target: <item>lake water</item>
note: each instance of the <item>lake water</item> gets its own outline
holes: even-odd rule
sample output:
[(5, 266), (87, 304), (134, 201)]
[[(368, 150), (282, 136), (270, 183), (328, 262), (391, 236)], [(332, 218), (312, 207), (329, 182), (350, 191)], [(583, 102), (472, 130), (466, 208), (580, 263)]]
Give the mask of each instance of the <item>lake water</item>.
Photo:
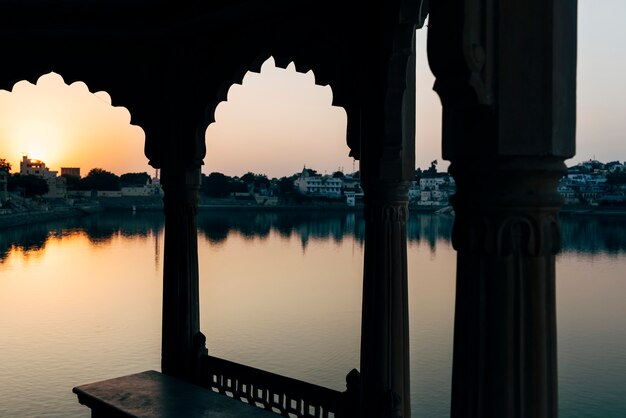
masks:
[[(0, 417), (89, 417), (89, 409), (77, 403), (72, 386), (160, 367), (160, 349), (163, 219), (160, 213), (105, 214), (0, 231)], [(358, 365), (364, 225), (360, 217), (354, 214), (237, 212), (199, 214), (201, 321), (210, 354), (340, 390), (345, 388), (345, 375)], [(564, 250), (557, 260), (557, 287), (560, 418), (626, 418), (626, 219), (563, 218)], [(435, 418), (449, 416), (455, 271), (455, 255), (450, 242), (452, 219), (444, 216), (412, 214), (408, 227), (412, 400), (413, 417)]]

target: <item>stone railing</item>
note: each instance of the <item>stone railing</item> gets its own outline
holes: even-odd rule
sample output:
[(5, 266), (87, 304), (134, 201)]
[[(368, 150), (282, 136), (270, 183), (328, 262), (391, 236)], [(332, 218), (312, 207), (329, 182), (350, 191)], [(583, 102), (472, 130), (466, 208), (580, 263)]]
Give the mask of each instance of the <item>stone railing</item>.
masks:
[(348, 390), (341, 392), (258, 369), (204, 354), (199, 361), (202, 373), (198, 383), (216, 392), (286, 417), (299, 418), (333, 418), (358, 417), (358, 387), (360, 378), (358, 373), (355, 369), (347, 375)]

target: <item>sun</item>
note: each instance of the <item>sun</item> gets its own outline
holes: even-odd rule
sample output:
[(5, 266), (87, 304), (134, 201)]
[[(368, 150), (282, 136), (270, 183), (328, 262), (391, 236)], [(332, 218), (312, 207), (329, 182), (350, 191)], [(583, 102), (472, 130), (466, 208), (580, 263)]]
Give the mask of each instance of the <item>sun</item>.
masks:
[(92, 93), (85, 83), (77, 82), (67, 85), (59, 74), (51, 73), (39, 78), (35, 85), (23, 80), (15, 84), (10, 92), (0, 90), (0, 156), (11, 163), (14, 172), (19, 170), (19, 163), (23, 155), (43, 161), (51, 170), (58, 170), (62, 167), (80, 167), (84, 173), (95, 167), (121, 174), (125, 172), (143, 172), (149, 169), (143, 150), (144, 135), (140, 127), (130, 124), (130, 113), (126, 108), (111, 106), (111, 96), (105, 92)]
[(63, 157), (67, 152), (66, 147), (59, 129), (53, 125), (37, 121), (32, 123), (17, 125), (10, 137), (15, 139), (13, 148), (15, 156), (12, 158), (28, 155), (29, 158), (43, 161), (49, 166), (56, 166), (63, 163)]

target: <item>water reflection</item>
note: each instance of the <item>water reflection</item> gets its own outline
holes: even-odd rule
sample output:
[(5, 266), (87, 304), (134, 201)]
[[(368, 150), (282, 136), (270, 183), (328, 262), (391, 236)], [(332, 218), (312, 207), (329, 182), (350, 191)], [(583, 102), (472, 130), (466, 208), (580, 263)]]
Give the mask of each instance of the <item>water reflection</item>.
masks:
[[(213, 244), (223, 243), (230, 234), (239, 234), (245, 239), (260, 238), (267, 239), (273, 230), (284, 238), (297, 236), (304, 251), (310, 241), (331, 239), (339, 243), (347, 236), (362, 246), (365, 234), (364, 222), (361, 213), (325, 212), (270, 212), (240, 211), (236, 212), (216, 211), (200, 213), (198, 217), (198, 233)], [(146, 212), (134, 215), (111, 213), (29, 225), (21, 227), (4, 229), (0, 237), (0, 263), (4, 262), (12, 248), (28, 255), (43, 250), (48, 240), (59, 239), (79, 233), (85, 233), (89, 240), (95, 244), (108, 242), (114, 236), (136, 237), (159, 236), (164, 225), (163, 215), (158, 212)], [(615, 254), (626, 252), (626, 219), (607, 219), (596, 217), (564, 216), (562, 220), (563, 252), (573, 252), (589, 254)], [(448, 216), (422, 214), (418, 215), (412, 214), (407, 225), (408, 242), (426, 242), (434, 254), (438, 239), (449, 243), (452, 232), (453, 218)]]
[[(200, 213), (198, 220), (199, 233), (212, 243), (218, 244), (226, 240), (231, 233), (239, 234), (243, 237), (249, 239), (256, 238), (267, 239), (272, 231), (277, 233), (282, 237), (287, 238), (296, 235), (299, 239), (304, 250), (310, 240), (322, 240), (331, 239), (339, 243), (347, 236), (362, 245), (365, 237), (365, 228), (362, 213), (328, 212), (264, 212), (242, 211), (240, 212), (220, 212)], [(421, 214), (411, 216), (407, 226), (408, 238), (410, 242), (427, 242), (432, 251), (435, 251), (437, 240), (449, 241), (452, 229), (453, 217)]]
[[(4, 230), (0, 231), (0, 416), (47, 416), (88, 416), (68, 390), (72, 385), (159, 367), (161, 288), (160, 262), (164, 222), (161, 212), (147, 213), (109, 213)], [(202, 325), (212, 354), (342, 390), (346, 372), (358, 364), (364, 232), (364, 221), (358, 212), (201, 212), (198, 217)], [(563, 418), (626, 416), (621, 387), (626, 387), (626, 305), (622, 302), (626, 289), (623, 272), (626, 267), (626, 220), (563, 216), (563, 254), (557, 261), (557, 303), (559, 322), (559, 393)], [(410, 312), (412, 400), (413, 415), (434, 418), (449, 416), (449, 409), (455, 281), (455, 254), (450, 245), (453, 217), (437, 215), (411, 214), (407, 227)], [(43, 401), (41, 405), (24, 404), (23, 392)]]
[(561, 222), (562, 228), (562, 252), (573, 252), (591, 255), (605, 253), (603, 254), (613, 255), (626, 252), (626, 219), (614, 217), (608, 217), (606, 218), (594, 216), (562, 216)]
[(99, 215), (0, 230), (0, 417), (88, 417), (88, 409), (78, 404), (70, 389), (75, 385), (159, 367), (160, 349), (162, 273), (159, 268), (152, 269), (163, 225), (162, 215), (156, 213), (136, 215), (122, 213)]
[(364, 227), (361, 213), (329, 212), (278, 212), (238, 211), (234, 212), (214, 211), (200, 213), (198, 217), (198, 225), (199, 233), (212, 243), (217, 244), (224, 242), (230, 234), (239, 234), (245, 239), (259, 238), (263, 240), (268, 238), (271, 232), (276, 232), (280, 237), (289, 238), (295, 235), (299, 238), (302, 248), (305, 250), (310, 240), (319, 240), (332, 239), (336, 242), (341, 242), (346, 237), (351, 237), (362, 244), (364, 237)]
[(0, 264), (4, 262), (12, 250), (19, 251), (27, 257), (44, 250), (47, 244), (53, 240), (61, 240), (79, 234), (85, 235), (88, 240), (95, 245), (107, 243), (115, 236), (143, 238), (151, 236), (159, 236), (164, 224), (163, 215), (157, 212), (147, 212), (135, 215), (123, 213), (108, 213), (33, 224), (17, 227), (3, 229), (0, 235)]
[[(198, 233), (212, 244), (222, 244), (230, 234), (237, 234), (246, 239), (256, 239), (267, 240), (272, 231), (284, 238), (297, 237), (305, 251), (310, 241), (331, 239), (339, 244), (348, 236), (362, 247), (364, 241), (365, 229), (362, 213), (328, 212), (304, 212), (213, 211), (200, 213), (198, 217)], [(12, 248), (27, 254), (42, 251), (50, 239), (59, 239), (83, 232), (93, 244), (105, 243), (115, 236), (136, 237), (159, 236), (164, 226), (163, 215), (159, 212), (144, 212), (135, 215), (115, 213), (108, 213), (4, 229), (0, 237), (0, 264), (5, 260)], [(602, 253), (612, 255), (626, 252), (626, 220), (617, 218), (562, 216), (563, 253), (573, 252), (591, 255)], [(407, 226), (408, 243), (426, 243), (432, 252), (436, 252), (437, 241), (450, 242), (453, 222), (452, 216), (424, 214), (411, 214)]]

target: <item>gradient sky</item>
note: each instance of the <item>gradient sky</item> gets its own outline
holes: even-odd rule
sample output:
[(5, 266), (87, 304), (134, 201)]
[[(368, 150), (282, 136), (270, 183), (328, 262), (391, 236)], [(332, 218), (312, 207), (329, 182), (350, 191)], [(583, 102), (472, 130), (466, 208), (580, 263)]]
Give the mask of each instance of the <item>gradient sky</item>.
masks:
[[(300, 171), (304, 165), (328, 173), (342, 167), (347, 173), (358, 167), (348, 155), (345, 139), (346, 114), (342, 108), (332, 107), (332, 86), (321, 87), (314, 84), (314, 73), (298, 74), (291, 64), (286, 70), (275, 68), (271, 59), (263, 65), (261, 74), (247, 73), (242, 85), (231, 86), (227, 101), (220, 104), (216, 111), (216, 122), (206, 129), (207, 155), (203, 172), (219, 171), (232, 176), (251, 171), (278, 177)], [(23, 153), (46, 162), (51, 169), (57, 170), (62, 166), (80, 167), (83, 175), (96, 166), (118, 173), (139, 171), (153, 172), (143, 154), (144, 133), (141, 128), (129, 124), (130, 114), (124, 107), (111, 107), (109, 95), (105, 92), (90, 93), (84, 82), (67, 86), (60, 75), (50, 74), (41, 77), (35, 86), (25, 81), (16, 84), (10, 92), (0, 90), (0, 157), (10, 161), (15, 170)], [(600, 6), (591, 0), (579, 0), (577, 155), (568, 164), (594, 158), (604, 162), (626, 159), (626, 113), (623, 101), (626, 96), (626, 24), (626, 0), (603, 0)], [(417, 53), (417, 125), (416, 136), (417, 166), (426, 168), (434, 158), (440, 161), (440, 170), (448, 166), (441, 161), (440, 140), (441, 110), (439, 98), (431, 89), (434, 81), (426, 60), (425, 29), (418, 32)]]

